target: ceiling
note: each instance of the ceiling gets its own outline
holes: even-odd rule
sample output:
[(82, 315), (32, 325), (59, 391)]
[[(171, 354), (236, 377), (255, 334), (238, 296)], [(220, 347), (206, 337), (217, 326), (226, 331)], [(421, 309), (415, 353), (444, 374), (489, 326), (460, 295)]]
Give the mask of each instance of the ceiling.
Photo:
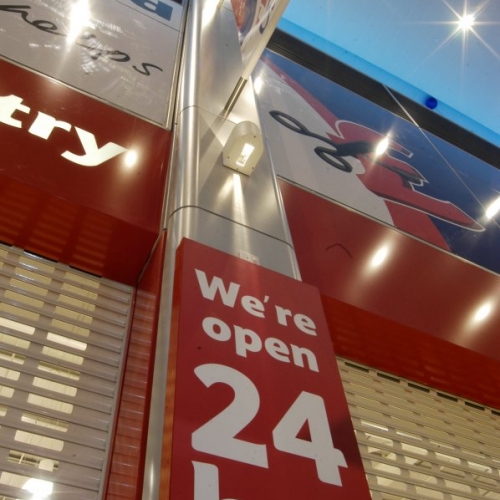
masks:
[[(283, 31), (376, 79), (390, 88), (424, 105), (430, 96), (438, 101), (433, 111), (500, 147), (500, 0), (364, 0), (291, 0), (278, 26)], [(459, 29), (459, 19), (467, 15), (474, 17), (474, 24), (468, 29)]]

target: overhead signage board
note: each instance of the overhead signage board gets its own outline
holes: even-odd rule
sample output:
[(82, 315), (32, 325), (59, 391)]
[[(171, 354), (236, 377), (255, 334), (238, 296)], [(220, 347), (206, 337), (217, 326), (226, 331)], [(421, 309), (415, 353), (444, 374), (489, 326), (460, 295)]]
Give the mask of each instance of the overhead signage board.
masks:
[(179, 1), (159, 0), (155, 2), (136, 0), (109, 0), (104, 2), (95, 0), (55, 1), (29, 0), (25, 2), (10, 2), (0, 1), (0, 55), (83, 91), (112, 104), (165, 126), (169, 114), (170, 98), (178, 50), (183, 8)]
[(117, 0), (118, 2), (130, 7), (140, 13), (148, 16), (157, 21), (178, 31), (181, 31), (181, 27), (183, 12), (183, 3), (185, 4), (187, 0)]
[(231, 4), (237, 25), (244, 69), (243, 70), (243, 78), (246, 79), (249, 77), (273, 32), (279, 19), (287, 6), (289, 0), (231, 0)]
[(270, 152), (278, 175), (322, 196), (338, 202), (493, 271), (500, 273), (500, 263), (496, 250), (500, 245), (499, 212), (492, 209), (499, 206), (500, 171), (425, 132), (414, 124), (399, 117), (344, 88), (283, 57), (267, 51), (253, 75), (254, 79), (260, 79), (262, 84), (257, 99), (265, 135), (270, 138)]
[[(0, 148), (2, 159), (0, 174), (0, 240), (91, 271), (97, 274), (105, 274), (106, 269), (119, 270), (113, 276), (129, 280), (131, 276), (137, 277), (133, 269), (136, 265), (142, 267), (158, 235), (164, 196), (164, 189), (171, 138), (171, 133), (163, 128), (110, 106), (39, 74), (0, 59)], [(82, 246), (90, 247), (87, 264), (74, 259)], [(14, 194), (21, 185), (30, 189), (31, 196), (15, 199)]]
[(369, 500), (370, 496), (319, 295), (315, 288), (185, 238), (178, 250), (175, 284), (171, 349), (169, 369), (172, 373), (167, 420), (173, 425), (173, 435), (165, 440), (164, 467), (171, 467), (161, 497), (173, 500), (256, 500), (320, 498), (334, 498), (340, 500)]

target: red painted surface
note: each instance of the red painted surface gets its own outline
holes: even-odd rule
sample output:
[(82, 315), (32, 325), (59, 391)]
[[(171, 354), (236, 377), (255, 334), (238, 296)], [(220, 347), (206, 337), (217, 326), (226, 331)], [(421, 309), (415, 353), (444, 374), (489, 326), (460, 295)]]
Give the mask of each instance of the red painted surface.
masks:
[(437, 339), (431, 335), (361, 309), (327, 296), (321, 296), (334, 343), (335, 350), (338, 355), (454, 395), (460, 396), (482, 404), (496, 408), (500, 408), (500, 367), (498, 361), (457, 345)]
[(107, 500), (138, 500), (142, 497), (143, 474), (148, 422), (156, 336), (159, 313), (159, 305), (166, 235), (164, 234), (158, 243), (141, 279), (137, 289), (125, 369), (116, 428), (111, 456), (110, 470), (106, 493), (103, 498)]
[[(343, 207), (281, 181), (281, 189), (303, 280), (319, 287), (336, 350), (339, 354), (380, 369), (494, 406), (500, 407), (500, 379), (496, 374), (500, 366), (500, 339), (497, 334), (500, 321), (500, 305), (498, 301), (500, 277)], [(482, 321), (473, 321), (474, 314), (486, 303), (492, 304), (491, 314)], [(385, 245), (388, 249), (387, 259), (377, 267), (370, 264), (375, 254)]]
[[(171, 133), (66, 87), (47, 78), (0, 60), (0, 142), (1, 152), (0, 189), (2, 201), (0, 212), (0, 240), (93, 273), (128, 283), (134, 283), (146, 261), (159, 232), (168, 154)], [(128, 150), (135, 150), (139, 156), (134, 167), (127, 167), (126, 162)], [(117, 145), (108, 159), (104, 154), (105, 147), (112, 148)], [(47, 124), (57, 122), (51, 130)]]
[[(173, 418), (173, 438), (165, 441), (164, 474), (171, 475), (171, 482), (163, 481), (160, 497), (175, 500), (210, 498), (295, 499), (313, 498), (366, 499), (370, 497), (319, 295), (313, 287), (189, 240), (184, 240), (179, 250), (177, 263), (170, 367), (176, 366), (173, 407), (167, 407), (167, 428)], [(317, 370), (309, 357), (300, 365), (292, 355), (293, 346), (308, 350), (317, 362)], [(301, 413), (292, 429), (284, 430), (279, 424), (285, 416), (290, 417), (295, 404)], [(291, 447), (308, 447), (310, 456)], [(289, 311), (280, 320), (279, 307)], [(327, 473), (320, 473), (320, 464), (326, 464)], [(268, 350), (270, 345), (279, 345), (279, 351)], [(286, 445), (281, 444), (276, 435), (282, 435)], [(337, 473), (341, 476), (336, 484), (332, 476)], [(339, 453), (346, 462), (339, 467)], [(197, 497), (196, 488), (204, 493)]]

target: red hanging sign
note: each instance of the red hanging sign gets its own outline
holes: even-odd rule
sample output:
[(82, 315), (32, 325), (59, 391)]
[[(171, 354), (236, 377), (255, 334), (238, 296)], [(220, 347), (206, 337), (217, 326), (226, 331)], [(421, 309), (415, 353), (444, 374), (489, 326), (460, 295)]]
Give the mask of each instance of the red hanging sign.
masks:
[(170, 442), (166, 443), (164, 464), (171, 463), (170, 484), (165, 486), (161, 496), (173, 500), (248, 500), (326, 498), (357, 500), (371, 499), (365, 477), (319, 296), (315, 288), (258, 266), (185, 239), (179, 250), (176, 274), (170, 371), (175, 370), (175, 381), (169, 395), (174, 404), (167, 413), (173, 428), (170, 457)]

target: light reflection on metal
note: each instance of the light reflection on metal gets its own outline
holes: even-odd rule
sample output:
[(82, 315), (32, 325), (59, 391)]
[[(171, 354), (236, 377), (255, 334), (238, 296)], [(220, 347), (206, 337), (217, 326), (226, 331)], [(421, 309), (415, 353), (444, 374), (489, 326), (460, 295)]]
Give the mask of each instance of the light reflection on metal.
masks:
[[(235, 173), (232, 175), (233, 185), (233, 205), (235, 213), (235, 219), (241, 220), (243, 224), (248, 225), (249, 221), (243, 188), (243, 178), (239, 173)], [(241, 254), (241, 250), (245, 251), (251, 247), (248, 233), (242, 236), (241, 245), (239, 251)], [(252, 252), (246, 252), (250, 254)]]
[[(218, 199), (223, 200), (230, 196), (233, 191), (234, 184), (235, 180), (230, 177), (227, 177), (224, 183), (223, 183), (217, 196)], [(237, 176), (239, 174), (233, 174)]]
[(209, 25), (214, 18), (220, 8), (222, 4), (223, 0), (206, 0), (203, 10), (203, 14), (202, 27), (204, 28)]
[(233, 176), (233, 180), (234, 198), (235, 206), (238, 207), (243, 208), (244, 204), (244, 201), (242, 184), (240, 175), (234, 172)]

